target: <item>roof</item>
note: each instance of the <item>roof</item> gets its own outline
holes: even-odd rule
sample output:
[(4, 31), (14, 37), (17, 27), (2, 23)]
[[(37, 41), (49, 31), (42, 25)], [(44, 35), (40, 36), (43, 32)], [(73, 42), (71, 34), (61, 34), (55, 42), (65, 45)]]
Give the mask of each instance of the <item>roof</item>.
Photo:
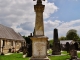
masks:
[(11, 28), (0, 24), (0, 38), (2, 38), (14, 40), (24, 40), (24, 39), (21, 35), (17, 33)]
[(59, 42), (61, 43), (59, 44), (66, 44), (66, 42), (73, 43), (75, 42), (72, 40), (64, 40)]

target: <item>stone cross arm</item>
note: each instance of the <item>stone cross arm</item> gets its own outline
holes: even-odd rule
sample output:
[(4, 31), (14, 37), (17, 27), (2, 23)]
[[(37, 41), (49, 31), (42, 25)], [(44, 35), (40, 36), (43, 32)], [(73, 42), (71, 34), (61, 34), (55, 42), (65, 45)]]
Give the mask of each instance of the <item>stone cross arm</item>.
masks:
[[(38, 5), (42, 5), (42, 1), (46, 1), (44, 0), (37, 0), (37, 6)], [(35, 1), (36, 1), (36, 0), (32, 0)]]
[[(36, 0), (39, 1), (42, 1), (40, 0)], [(33, 1), (37, 1), (35, 0), (33, 0)], [(44, 1), (46, 0), (43, 0)]]

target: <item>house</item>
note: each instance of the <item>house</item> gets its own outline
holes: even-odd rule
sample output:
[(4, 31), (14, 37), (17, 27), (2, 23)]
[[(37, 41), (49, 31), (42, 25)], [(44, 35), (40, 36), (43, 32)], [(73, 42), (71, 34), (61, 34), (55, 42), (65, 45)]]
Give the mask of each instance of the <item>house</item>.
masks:
[(68, 43), (69, 41), (69, 45), (70, 44), (76, 43), (72, 40), (64, 40), (60, 41), (60, 43), (61, 44), (65, 45), (67, 41)]
[(0, 54), (3, 53), (5, 54), (9, 52), (15, 52), (19, 50), (22, 46), (24, 46), (25, 41), (23, 37), (18, 33), (17, 33), (11, 28), (0, 24)]

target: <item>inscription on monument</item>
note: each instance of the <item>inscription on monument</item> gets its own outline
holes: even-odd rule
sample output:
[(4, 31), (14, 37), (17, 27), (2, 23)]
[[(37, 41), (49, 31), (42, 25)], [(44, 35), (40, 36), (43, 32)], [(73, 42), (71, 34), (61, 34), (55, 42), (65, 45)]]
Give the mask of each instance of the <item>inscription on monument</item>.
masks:
[[(34, 51), (33, 55), (37, 57), (42, 57), (46, 56), (46, 52), (45, 54), (46, 49), (46, 47), (45, 49), (46, 43), (44, 42), (35, 42), (34, 45)], [(36, 53), (36, 54), (35, 55), (35, 53)]]

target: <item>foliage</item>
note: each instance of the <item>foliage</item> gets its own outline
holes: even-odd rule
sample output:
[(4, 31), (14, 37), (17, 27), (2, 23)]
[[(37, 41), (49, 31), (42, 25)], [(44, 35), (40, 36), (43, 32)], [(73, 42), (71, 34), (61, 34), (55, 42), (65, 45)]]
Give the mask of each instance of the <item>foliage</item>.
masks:
[(58, 39), (61, 40), (66, 40), (66, 37), (62, 36)]
[(49, 47), (52, 48), (53, 46), (53, 40), (49, 40)]
[(32, 42), (30, 38), (30, 37), (23, 36), (24, 40), (25, 39), (27, 44), (31, 44)]
[(24, 36), (22, 37), (26, 40), (27, 50), (28, 53), (27, 56), (30, 57), (32, 56), (32, 42), (30, 38), (31, 36), (26, 37)]
[(53, 40), (49, 40), (49, 44), (53, 45), (51, 44), (53, 44)]
[(48, 49), (47, 52), (48, 54), (52, 54), (52, 49)]
[(80, 59), (80, 53), (77, 54)]
[(77, 41), (79, 38), (78, 33), (77, 35), (77, 30), (73, 29), (72, 29), (68, 31), (66, 35), (67, 40), (73, 40)]
[(79, 42), (80, 40), (80, 36), (78, 40)]

